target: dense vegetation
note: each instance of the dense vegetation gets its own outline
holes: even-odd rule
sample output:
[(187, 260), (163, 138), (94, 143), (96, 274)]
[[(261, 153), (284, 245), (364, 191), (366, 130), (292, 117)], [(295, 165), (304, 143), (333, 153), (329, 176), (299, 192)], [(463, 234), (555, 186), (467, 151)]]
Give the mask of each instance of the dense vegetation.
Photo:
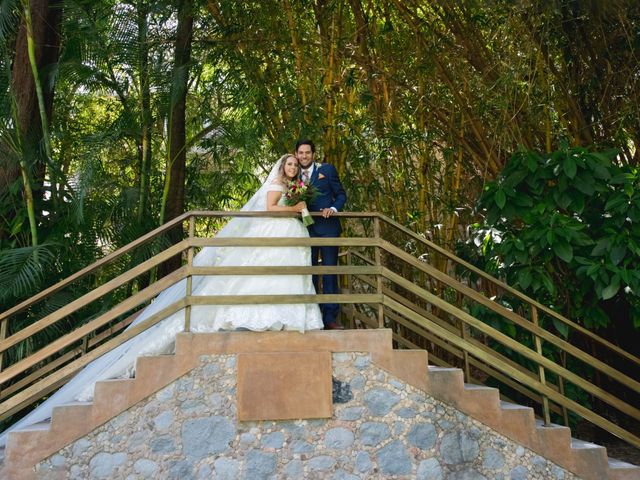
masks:
[[(578, 299), (558, 298), (557, 284), (573, 274), (598, 301), (613, 297), (638, 279), (626, 272), (620, 231), (609, 236), (611, 252), (598, 251), (611, 269), (595, 274), (591, 242), (606, 241), (595, 234), (586, 239), (573, 214), (583, 212), (611, 224), (599, 207), (620, 217), (624, 204), (600, 198), (604, 187), (621, 171), (632, 175), (640, 159), (639, 71), (640, 6), (636, 1), (594, 2), (559, 0), (554, 2), (371, 0), (164, 1), (132, 0), (0, 0), (0, 306), (4, 309), (190, 208), (234, 209), (255, 189), (261, 173), (300, 136), (312, 137), (322, 146), (321, 158), (337, 165), (349, 192), (349, 210), (380, 210), (448, 248), (467, 238), (468, 226), (480, 220), (474, 207), (488, 181), (498, 178), (514, 151), (553, 152), (565, 145), (615, 151), (606, 167), (596, 155), (585, 155), (574, 165), (563, 156), (521, 154), (488, 193), (502, 214), (486, 218), (508, 234), (499, 252), (518, 263), (508, 278), (579, 317)], [(504, 208), (529, 208), (529, 202), (546, 204), (527, 227), (551, 231), (551, 241), (533, 254), (519, 247), (525, 233), (508, 223)], [(539, 182), (524, 193), (514, 193), (521, 173), (524, 164)], [(544, 183), (560, 173), (568, 179), (559, 193), (544, 190)], [(535, 254), (555, 267), (552, 273), (538, 272), (533, 263)], [(593, 180), (595, 197), (574, 185), (584, 177)], [(544, 162), (549, 158), (560, 165), (557, 171)], [(604, 321), (587, 315), (592, 326)], [(64, 305), (64, 295), (51, 302)]]

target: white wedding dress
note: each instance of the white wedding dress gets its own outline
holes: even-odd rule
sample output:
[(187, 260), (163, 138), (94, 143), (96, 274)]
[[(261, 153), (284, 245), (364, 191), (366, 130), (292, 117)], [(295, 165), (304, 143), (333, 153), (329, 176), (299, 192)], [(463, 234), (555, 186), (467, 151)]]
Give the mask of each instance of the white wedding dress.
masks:
[[(75, 401), (91, 401), (96, 381), (115, 378), (126, 378), (134, 375), (136, 357), (170, 353), (174, 350), (176, 334), (184, 330), (184, 309), (172, 315), (89, 364), (58, 391), (26, 416), (0, 435), (0, 445), (6, 445), (7, 435), (10, 431), (41, 422), (51, 417), (52, 407)], [(317, 304), (283, 304), (279, 305), (239, 305), (193, 306), (191, 316), (191, 332), (213, 332), (221, 330), (247, 329), (256, 331), (275, 330), (288, 330), (303, 331), (323, 328), (322, 316)], [(229, 275), (194, 276), (191, 295), (254, 295), (315, 294), (311, 275), (273, 275), (267, 276)], [(311, 266), (310, 247), (205, 247), (194, 258), (194, 266)], [(309, 237), (307, 229), (298, 218), (247, 218), (235, 217), (217, 233), (216, 237)], [(162, 292), (136, 319), (131, 327), (186, 296), (186, 280), (182, 280)], [(269, 191), (283, 191), (283, 187), (273, 183), (278, 171), (279, 162), (274, 167), (263, 185), (245, 205), (243, 211), (266, 211), (266, 196)]]

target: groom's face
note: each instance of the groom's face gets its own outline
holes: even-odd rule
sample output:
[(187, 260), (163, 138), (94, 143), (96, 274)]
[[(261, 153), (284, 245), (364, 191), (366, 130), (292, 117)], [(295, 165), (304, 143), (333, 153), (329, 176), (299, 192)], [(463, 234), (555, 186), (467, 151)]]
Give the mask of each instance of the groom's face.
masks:
[(299, 146), (298, 150), (296, 151), (296, 155), (299, 161), (302, 168), (308, 168), (313, 162), (313, 157), (314, 155), (310, 145), (304, 144)]

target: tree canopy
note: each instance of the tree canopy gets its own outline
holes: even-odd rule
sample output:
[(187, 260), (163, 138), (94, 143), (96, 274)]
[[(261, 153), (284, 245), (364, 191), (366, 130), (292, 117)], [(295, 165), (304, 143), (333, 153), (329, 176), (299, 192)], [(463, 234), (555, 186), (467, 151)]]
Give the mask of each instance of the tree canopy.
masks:
[[(467, 226), (478, 219), (474, 207), (486, 182), (497, 178), (515, 150), (550, 152), (564, 145), (615, 150), (614, 165), (635, 167), (640, 159), (639, 85), (640, 6), (636, 1), (592, 2), (561, 0), (555, 2), (371, 0), (288, 0), (246, 1), (222, 0), (3, 0), (0, 4), (0, 224), (0, 300), (5, 306), (128, 242), (179, 213), (192, 208), (230, 209), (239, 207), (255, 189), (262, 173), (301, 136), (313, 138), (321, 147), (320, 159), (337, 165), (349, 193), (349, 210), (379, 210), (449, 248), (466, 235)], [(569, 256), (565, 246), (554, 248), (561, 258)]]

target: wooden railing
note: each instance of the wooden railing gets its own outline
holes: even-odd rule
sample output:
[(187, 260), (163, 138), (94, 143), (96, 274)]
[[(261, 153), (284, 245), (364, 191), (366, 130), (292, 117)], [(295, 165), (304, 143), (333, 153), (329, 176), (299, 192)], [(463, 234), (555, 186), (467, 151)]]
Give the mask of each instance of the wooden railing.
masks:
[[(88, 363), (174, 313), (184, 310), (184, 331), (190, 331), (192, 305), (255, 304), (340, 303), (352, 328), (392, 327), (397, 345), (406, 348), (427, 348), (430, 362), (439, 366), (457, 363), (463, 368), (468, 382), (487, 380), (499, 382), (506, 392), (527, 398), (547, 424), (554, 418), (567, 423), (570, 415), (576, 415), (640, 448), (640, 439), (627, 423), (613, 422), (607, 416), (593, 412), (566, 392), (579, 390), (583, 396), (606, 404), (611, 410), (636, 422), (640, 419), (640, 410), (631, 402), (617, 396), (576, 373), (576, 364), (596, 370), (600, 381), (604, 378), (627, 390), (629, 398), (639, 398), (640, 382), (628, 374), (640, 366), (640, 359), (476, 268), (383, 215), (372, 213), (341, 213), (348, 232), (362, 232), (359, 236), (334, 238), (202, 238), (197, 236), (200, 220), (243, 216), (291, 217), (291, 214), (259, 212), (189, 212), (137, 240), (0, 315), (0, 352), (2, 356), (50, 328), (118, 289), (126, 287), (130, 293), (125, 299), (24, 357), (5, 362), (0, 371), (0, 419), (5, 419), (24, 410), (59, 387)], [(273, 295), (211, 296), (193, 295), (191, 277), (201, 275), (280, 275), (333, 273), (342, 276), (343, 292), (335, 295)], [(341, 248), (341, 265), (335, 267), (321, 266), (239, 267), (193, 266), (196, 249), (212, 246), (259, 247), (316, 246), (335, 245)], [(188, 237), (137, 265), (118, 273), (92, 290), (22, 329), (13, 329), (13, 322), (36, 304), (90, 275), (98, 277), (101, 270), (176, 227), (183, 228), (186, 221)], [(166, 288), (186, 278), (186, 296), (133, 327), (126, 329), (145, 305)], [(619, 358), (615, 367), (602, 361), (558, 334), (554, 322), (560, 322), (574, 334), (581, 335)], [(183, 266), (157, 281), (148, 282), (157, 267), (175, 255), (183, 255)], [(507, 308), (500, 301), (508, 296), (520, 302), (517, 310)], [(489, 314), (494, 322), (490, 324), (470, 314), (475, 309)], [(509, 324), (513, 334), (505, 334), (500, 327)], [(438, 259), (433, 262), (424, 252)]]

